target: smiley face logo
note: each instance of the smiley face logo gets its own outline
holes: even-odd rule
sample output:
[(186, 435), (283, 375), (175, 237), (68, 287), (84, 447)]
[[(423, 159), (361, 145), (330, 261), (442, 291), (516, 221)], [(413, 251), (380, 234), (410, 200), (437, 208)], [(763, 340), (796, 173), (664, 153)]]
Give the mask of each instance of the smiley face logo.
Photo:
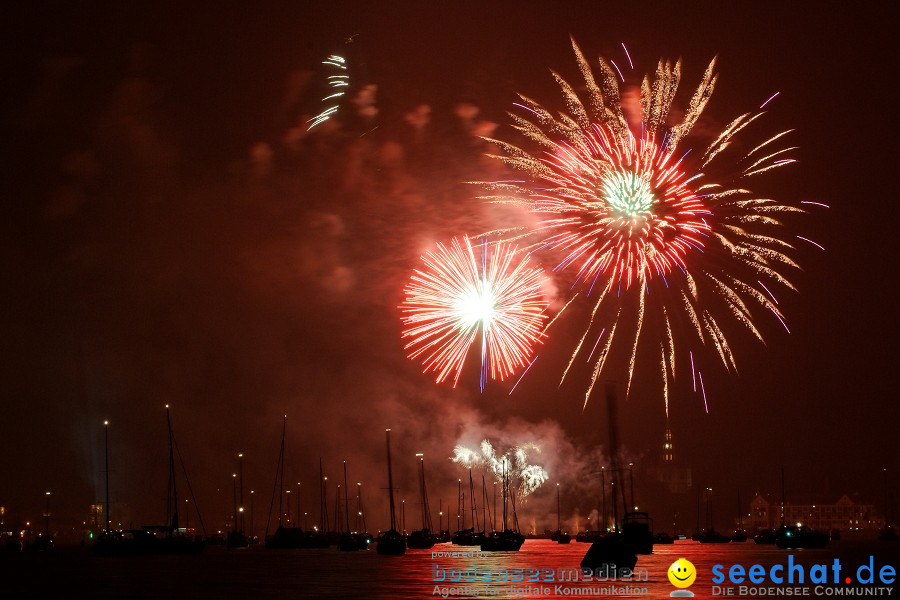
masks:
[(670, 583), (677, 588), (687, 588), (693, 584), (696, 578), (697, 573), (693, 564), (684, 558), (678, 558), (669, 568), (667, 573)]

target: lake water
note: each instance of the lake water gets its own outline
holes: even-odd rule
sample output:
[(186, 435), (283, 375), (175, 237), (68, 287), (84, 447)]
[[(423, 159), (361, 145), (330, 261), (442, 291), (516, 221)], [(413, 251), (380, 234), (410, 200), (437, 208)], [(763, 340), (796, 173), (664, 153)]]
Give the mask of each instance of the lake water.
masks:
[[(805, 587), (816, 598), (816, 585), (809, 582), (809, 569), (816, 564), (828, 565), (829, 583), (819, 590), (821, 597), (834, 597), (837, 589), (842, 588), (841, 597), (849, 591), (861, 589), (856, 582), (856, 569), (874, 556), (876, 574), (884, 564), (900, 567), (900, 544), (850, 541), (832, 543), (827, 549), (791, 551), (750, 543), (741, 544), (703, 545), (688, 541), (655, 547), (654, 554), (639, 557), (637, 571), (646, 573), (646, 581), (565, 582), (560, 592), (557, 582), (531, 582), (526, 579), (538, 569), (545, 580), (549, 570), (576, 569), (589, 545), (578, 543), (560, 546), (548, 540), (527, 540), (519, 553), (495, 553), (484, 556), (437, 557), (434, 553), (469, 552), (467, 548), (442, 543), (429, 550), (411, 550), (401, 557), (378, 556), (373, 545), (369, 551), (342, 554), (335, 550), (269, 550), (259, 547), (230, 552), (221, 547), (208, 547), (202, 555), (181, 557), (96, 557), (81, 548), (60, 548), (48, 553), (0, 554), (0, 597), (49, 596), (108, 598), (380, 598), (403, 599), (440, 597), (441, 592), (451, 597), (480, 598), (636, 597), (669, 598), (673, 588), (666, 575), (669, 565), (680, 556), (690, 560), (698, 571), (697, 581), (689, 588), (699, 599), (713, 596), (712, 569), (715, 564), (725, 565), (725, 575), (732, 564), (761, 565), (768, 571), (773, 564), (787, 564), (789, 554), (804, 568), (806, 583), (780, 587)], [(507, 570), (513, 578), (517, 569), (523, 569), (521, 582), (447, 582), (474, 567), (481, 576), (487, 571)], [(733, 597), (772, 597), (759, 592), (777, 590), (779, 586), (765, 582), (742, 594), (735, 584)], [(881, 597), (897, 597), (896, 584), (886, 586), (878, 584), (866, 587)], [(831, 583), (831, 567), (837, 557), (842, 565), (840, 585)], [(849, 575), (854, 581), (847, 585), (843, 579)]]

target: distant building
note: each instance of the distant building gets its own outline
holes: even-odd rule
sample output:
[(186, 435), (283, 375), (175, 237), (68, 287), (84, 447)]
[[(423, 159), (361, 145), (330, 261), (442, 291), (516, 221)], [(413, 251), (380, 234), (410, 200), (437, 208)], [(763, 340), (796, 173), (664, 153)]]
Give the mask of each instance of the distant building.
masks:
[(661, 459), (664, 464), (673, 462), (674, 458), (674, 447), (672, 437), (671, 429), (667, 427), (665, 431), (663, 450), (661, 455)]
[(844, 530), (877, 530), (884, 527), (884, 519), (875, 510), (873, 504), (857, 504), (846, 495), (841, 496), (834, 504), (796, 504), (786, 503), (784, 507), (784, 516), (783, 520), (781, 502), (770, 502), (760, 495), (756, 495), (750, 504), (750, 526), (754, 529), (777, 529), (784, 522), (788, 524), (800, 524), (819, 530), (828, 531), (833, 529)]
[(674, 494), (681, 494), (690, 491), (692, 484), (692, 474), (690, 468), (681, 465), (676, 462), (674, 451), (674, 445), (671, 430), (667, 427), (665, 430), (664, 439), (661, 451), (659, 464), (657, 468), (653, 469), (655, 478), (659, 483), (664, 484), (668, 492)]
[(104, 518), (104, 504), (93, 504), (90, 506), (89, 519), (88, 523), (90, 529), (98, 531), (105, 529)]

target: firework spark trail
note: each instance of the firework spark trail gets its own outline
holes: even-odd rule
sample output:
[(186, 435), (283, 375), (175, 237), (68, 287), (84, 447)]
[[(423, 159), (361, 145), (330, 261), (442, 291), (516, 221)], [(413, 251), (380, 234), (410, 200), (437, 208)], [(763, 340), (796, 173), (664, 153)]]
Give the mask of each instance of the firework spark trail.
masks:
[(528, 257), (516, 262), (517, 249), (505, 243), (494, 244), (489, 248), (487, 241), (482, 241), (479, 261), (468, 237), (453, 239), (448, 247), (438, 243), (436, 250), (427, 252), (422, 258), (424, 269), (415, 271), (405, 289), (405, 297), (401, 307), (405, 329), (402, 335), (408, 340), (405, 346), (411, 359), (422, 358), (425, 371), (437, 372), (436, 382), (441, 382), (452, 376), (454, 387), (458, 381), (469, 351), (476, 339), (481, 339), (481, 386), (483, 390), (487, 378), (502, 380), (527, 363), (535, 345), (542, 339), (547, 304), (541, 291), (545, 278), (541, 269), (530, 267)]
[[(546, 337), (548, 331), (553, 324), (563, 313), (578, 296), (578, 294), (575, 294), (572, 299), (567, 302), (563, 307), (546, 325), (541, 333), (541, 337)], [(509, 393), (510, 396), (512, 393), (521, 382), (536, 360), (537, 360), (538, 356), (534, 358), (513, 386)]]
[[(590, 327), (599, 308), (605, 294), (605, 290), (600, 296), (596, 303), (591, 315), (588, 325), (584, 333), (574, 351), (566, 368), (564, 370), (559, 385), (562, 384), (578, 353), (588, 334)], [(593, 355), (593, 349), (591, 353)], [(594, 350), (596, 347), (595, 343)]]
[(811, 244), (824, 251), (825, 249), (823, 246), (816, 242), (807, 238), (798, 235), (797, 238), (807, 242)]
[(759, 109), (763, 108), (773, 100), (780, 94), (780, 92), (776, 92), (773, 94), (765, 101), (760, 105)]
[[(676, 378), (675, 347), (688, 331), (718, 358), (728, 371), (738, 371), (722, 319), (736, 320), (756, 338), (763, 339), (755, 320), (761, 308), (769, 311), (786, 327), (784, 317), (770, 300), (775, 284), (795, 291), (784, 270), (800, 268), (788, 254), (795, 249), (787, 240), (782, 216), (806, 211), (751, 191), (745, 182), (796, 162), (790, 155), (797, 147), (783, 144), (793, 130), (776, 132), (744, 155), (735, 155), (734, 139), (759, 124), (776, 92), (755, 111), (740, 115), (698, 152), (680, 147), (706, 108), (716, 84), (715, 59), (710, 62), (679, 120), (671, 109), (681, 77), (681, 62), (662, 61), (641, 83), (641, 135), (630, 132), (622, 111), (618, 80), (624, 75), (614, 62), (600, 59), (597, 74), (573, 39), (573, 48), (585, 91), (585, 102), (559, 73), (552, 72), (564, 96), (566, 111), (554, 114), (524, 95), (516, 105), (526, 113), (512, 115), (515, 129), (539, 149), (534, 152), (503, 141), (486, 138), (502, 151), (493, 157), (528, 176), (526, 180), (482, 183), (492, 193), (481, 197), (491, 202), (518, 205), (539, 219), (531, 228), (513, 232), (529, 252), (549, 254), (558, 274), (570, 273), (573, 288), (602, 291), (563, 373), (563, 380), (591, 332), (603, 328), (608, 336), (598, 335), (588, 360), (598, 353), (585, 398), (585, 405), (612, 348), (628, 358), (626, 396), (630, 393), (641, 338), (656, 338), (648, 347), (662, 346), (661, 372), (667, 404), (669, 376)], [(695, 393), (700, 366), (691, 351), (689, 355)], [(600, 314), (617, 316), (610, 322), (598, 323)], [(496, 231), (489, 233), (503, 239), (508, 233)], [(805, 237), (795, 236), (811, 244), (820, 245)]]
[(498, 455), (490, 441), (486, 439), (481, 442), (478, 452), (458, 444), (454, 449), (452, 461), (466, 468), (483, 468), (493, 474), (497, 481), (502, 483), (504, 471), (510, 480), (510, 485), (516, 488), (515, 493), (518, 500), (522, 501), (550, 478), (545, 469), (538, 465), (529, 463), (528, 456), (529, 450), (540, 454), (540, 448), (532, 443), (523, 444), (509, 449), (506, 453)]
[(708, 415), (709, 411), (707, 400), (704, 384), (703, 385), (702, 373), (698, 371), (697, 373), (699, 380), (703, 398), (705, 411)]
[(335, 116), (346, 93), (346, 88), (350, 87), (350, 79), (347, 73), (346, 58), (332, 53), (321, 63), (330, 67), (330, 74), (326, 76), (326, 80), (329, 93), (320, 100), (330, 105), (317, 115), (308, 120), (309, 125), (307, 131)]
[(629, 52), (628, 51), (627, 47), (625, 45), (623, 41), (621, 44), (623, 49), (625, 52), (626, 56), (628, 59), (630, 67), (633, 71), (634, 65)]
[(536, 355), (525, 369), (522, 374), (516, 382), (512, 387), (508, 395), (512, 395), (516, 388), (528, 372), (533, 364), (534, 364), (539, 357), (539, 355)]
[(663, 314), (666, 326), (666, 347), (668, 352), (669, 364), (668, 364), (671, 376), (674, 382), (675, 376), (675, 356), (674, 339), (672, 333), (671, 325), (668, 317), (668, 313), (663, 306)]
[(586, 407), (594, 386), (600, 373), (601, 372), (614, 337), (614, 336), (618, 322), (618, 315), (613, 323), (608, 337), (598, 358), (594, 368), (589, 386), (586, 392), (583, 407), (583, 411)]
[(660, 343), (660, 363), (661, 369), (664, 375), (663, 378), (663, 396), (666, 418), (668, 421), (669, 413), (668, 388), (668, 378), (666, 375), (667, 371), (665, 346)]
[(694, 363), (693, 354), (690, 350), (690, 361), (692, 374), (693, 390), (695, 392), (697, 391), (696, 380), (696, 371)]
[(588, 357), (587, 358), (586, 362), (590, 362), (597, 347), (605, 332), (605, 328), (601, 330), (601, 331), (597, 338), (597, 339)]
[(771, 292), (761, 281), (757, 280), (757, 282), (761, 287), (768, 295), (775, 304), (778, 304), (778, 302), (774, 295)]
[[(636, 357), (638, 344), (640, 337), (641, 330), (643, 325), (645, 308), (645, 297), (646, 299), (644, 272), (641, 270), (640, 285), (638, 290), (639, 296), (639, 304), (637, 322), (633, 345), (629, 362), (628, 374), (626, 386), (626, 398), (630, 390)], [(665, 379), (665, 371), (663, 373)]]

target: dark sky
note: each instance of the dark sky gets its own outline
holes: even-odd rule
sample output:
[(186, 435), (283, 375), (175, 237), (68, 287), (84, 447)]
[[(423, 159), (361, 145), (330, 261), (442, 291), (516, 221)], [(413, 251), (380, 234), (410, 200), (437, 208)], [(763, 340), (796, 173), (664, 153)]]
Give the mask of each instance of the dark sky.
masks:
[[(607, 439), (602, 403), (581, 407), (587, 369), (557, 388), (559, 373), (581, 330), (577, 319), (562, 323), (535, 369), (511, 397), (508, 383), (492, 384), (480, 395), (471, 367), (457, 389), (435, 384), (405, 358), (399, 336), (402, 287), (418, 256), (435, 242), (495, 227), (503, 215), (484, 205), (467, 182), (497, 175), (478, 132), (512, 139), (506, 113), (519, 91), (557, 109), (563, 106), (548, 68), (577, 79), (569, 33), (591, 58), (602, 54), (626, 65), (620, 43), (628, 45), (638, 73), (651, 72), (660, 56), (683, 59), (682, 104), (712, 56), (719, 55), (720, 80), (701, 126), (720, 127), (780, 90), (766, 126), (771, 133), (793, 126), (800, 162), (766, 181), (766, 194), (829, 203), (796, 225), (828, 250), (799, 247), (798, 295), (782, 294), (791, 335), (772, 319), (760, 319), (765, 347), (736, 330), (733, 344), (741, 375), (707, 367), (710, 414), (682, 380), (671, 394), (671, 422), (680, 455), (701, 485), (776, 492), (782, 464), (796, 501), (829, 502), (845, 492), (876, 503), (883, 500), (883, 467), (895, 487), (898, 461), (896, 236), (897, 207), (892, 190), (896, 158), (896, 46), (886, 7), (861, 5), (811, 10), (790, 4), (653, 2), (407, 3), (290, 2), (190, 6), (153, 3), (20, 4), (4, 8), (3, 201), (0, 240), (3, 275), (0, 503), (21, 519), (37, 514), (47, 488), (60, 498), (60, 514), (78, 520), (102, 491), (102, 420), (112, 421), (114, 497), (140, 522), (159, 520), (165, 498), (165, 403), (173, 404), (176, 429), (201, 502), (215, 521), (228, 511), (236, 452), (245, 452), (248, 486), (270, 493), (282, 413), (289, 416), (290, 477), (315, 487), (313, 469), (320, 454), (334, 476), (344, 458), (376, 497), (383, 486), (383, 429), (394, 428), (401, 492), (413, 495), (414, 451), (429, 456), (435, 497), (450, 498), (457, 471), (446, 460), (458, 440), (472, 445), (487, 435), (502, 445), (538, 441), (550, 476), (574, 486), (588, 450)], [(665, 425), (661, 397), (651, 364), (621, 407), (622, 440), (631, 455), (653, 464)], [(305, 136), (303, 122), (320, 110), (321, 60), (334, 51), (349, 57), (356, 94), (368, 83), (378, 87), (368, 101), (343, 108), (337, 119)]]

